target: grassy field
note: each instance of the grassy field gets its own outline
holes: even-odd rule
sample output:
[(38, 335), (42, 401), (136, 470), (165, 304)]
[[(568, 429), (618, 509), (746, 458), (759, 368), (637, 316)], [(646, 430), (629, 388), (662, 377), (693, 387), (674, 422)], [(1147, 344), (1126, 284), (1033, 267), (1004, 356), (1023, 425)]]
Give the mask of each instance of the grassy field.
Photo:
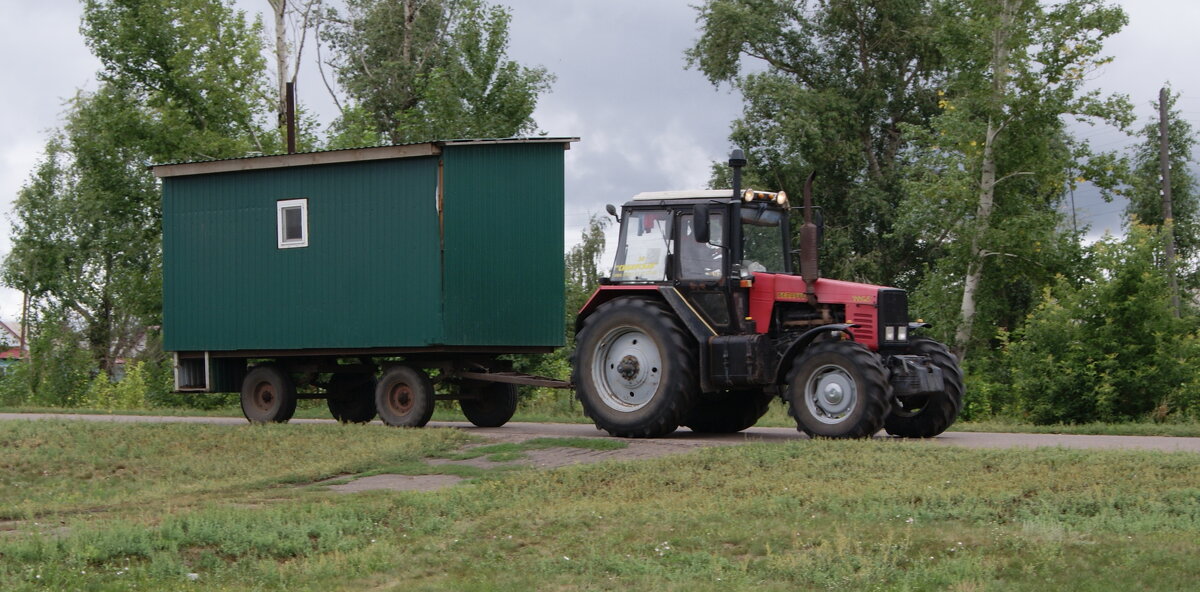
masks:
[(511, 454), (544, 445), (576, 445), (566, 441), (458, 452), (468, 437), (451, 430), (397, 430), (374, 426), (305, 425), (249, 426), (101, 424), (0, 421), (0, 590), (716, 590), (1038, 590), (1194, 590), (1200, 568), (1200, 454), (1046, 449), (1013, 451), (966, 450), (892, 441), (802, 441), (711, 449), (649, 461), (599, 464), (545, 472), (476, 470), (465, 483), (437, 492), (331, 493), (315, 481), (360, 472), (446, 472), (454, 468), (425, 466), (422, 458)]

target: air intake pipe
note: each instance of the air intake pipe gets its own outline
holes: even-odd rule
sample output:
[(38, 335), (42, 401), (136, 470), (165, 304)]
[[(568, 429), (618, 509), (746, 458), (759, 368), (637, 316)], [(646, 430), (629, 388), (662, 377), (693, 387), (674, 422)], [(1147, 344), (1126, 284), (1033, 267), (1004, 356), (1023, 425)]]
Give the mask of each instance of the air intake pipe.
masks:
[(813, 221), (812, 187), (816, 175), (815, 171), (810, 174), (805, 183), (803, 191), (804, 224), (800, 227), (800, 247), (801, 251), (800, 264), (801, 276), (805, 283), (807, 301), (811, 304), (816, 304), (815, 282), (820, 277), (819, 268), (819, 229)]

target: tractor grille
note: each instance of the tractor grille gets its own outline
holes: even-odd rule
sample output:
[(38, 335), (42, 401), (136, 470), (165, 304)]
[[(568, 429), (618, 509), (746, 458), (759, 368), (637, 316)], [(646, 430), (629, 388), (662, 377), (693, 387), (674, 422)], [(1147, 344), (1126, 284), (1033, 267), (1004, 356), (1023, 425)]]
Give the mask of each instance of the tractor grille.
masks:
[(852, 313), (850, 322), (859, 326), (851, 330), (856, 339), (862, 341), (869, 341), (872, 337), (876, 335), (875, 316), (872, 311)]
[(880, 289), (878, 299), (879, 322), (881, 326), (908, 326), (907, 295), (904, 290), (892, 289)]

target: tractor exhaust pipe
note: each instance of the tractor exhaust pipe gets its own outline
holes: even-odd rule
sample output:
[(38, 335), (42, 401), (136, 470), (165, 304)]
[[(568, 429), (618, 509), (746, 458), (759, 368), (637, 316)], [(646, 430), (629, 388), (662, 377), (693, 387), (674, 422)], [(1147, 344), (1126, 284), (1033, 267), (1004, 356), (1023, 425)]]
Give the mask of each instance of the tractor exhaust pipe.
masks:
[(806, 180), (803, 191), (804, 223), (800, 230), (800, 247), (801, 251), (800, 264), (801, 275), (805, 285), (807, 300), (809, 304), (816, 304), (815, 283), (820, 276), (819, 269), (819, 229), (813, 221), (812, 186), (817, 172), (813, 171)]

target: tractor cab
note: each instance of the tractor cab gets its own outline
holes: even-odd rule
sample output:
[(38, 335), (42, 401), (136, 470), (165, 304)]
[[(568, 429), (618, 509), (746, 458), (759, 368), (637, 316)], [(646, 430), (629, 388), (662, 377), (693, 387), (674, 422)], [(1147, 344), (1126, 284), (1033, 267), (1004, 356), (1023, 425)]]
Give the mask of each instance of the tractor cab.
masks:
[(621, 226), (613, 267), (606, 284), (628, 286), (672, 285), (704, 318), (717, 334), (733, 334), (741, 331), (741, 325), (732, 321), (745, 316), (745, 299), (734, 296), (751, 287), (756, 273), (791, 274), (789, 208), (786, 193), (746, 190), (735, 200), (733, 189), (649, 192), (638, 194), (622, 207)]

